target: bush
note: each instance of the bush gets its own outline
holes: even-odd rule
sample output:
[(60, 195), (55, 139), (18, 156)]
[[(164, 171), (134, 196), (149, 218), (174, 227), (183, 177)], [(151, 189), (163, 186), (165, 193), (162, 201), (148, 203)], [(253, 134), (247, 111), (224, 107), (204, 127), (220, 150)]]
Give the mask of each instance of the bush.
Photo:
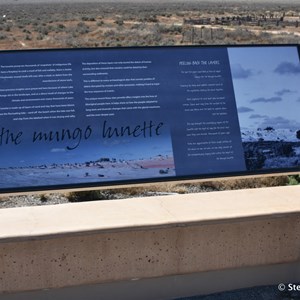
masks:
[(264, 127), (264, 131), (274, 131), (274, 128), (269, 126), (265, 128)]
[(122, 26), (124, 23), (125, 22), (121, 19), (119, 19), (114, 22), (114, 23), (118, 25), (118, 26)]
[(95, 18), (94, 17), (90, 17), (84, 16), (80, 19), (83, 21), (91, 21), (91, 22), (95, 21)]
[(67, 195), (68, 200), (71, 202), (81, 202), (95, 200), (102, 200), (107, 199), (107, 196), (102, 192), (98, 190), (93, 190), (89, 191), (71, 192)]
[(43, 40), (44, 39), (44, 35), (40, 33), (36, 38), (38, 40)]
[(64, 24), (57, 24), (57, 29), (60, 30), (64, 30), (66, 28)]
[(300, 175), (291, 175), (293, 176), (288, 176), (288, 185), (296, 185), (300, 184)]
[(11, 30), (12, 26), (13, 25), (9, 24), (4, 27), (5, 31), (9, 32)]
[(276, 146), (275, 148), (275, 154), (276, 156), (280, 156), (291, 157), (295, 155), (295, 153), (293, 147), (291, 143), (279, 143), (277, 148)]
[(47, 35), (48, 33), (48, 31), (46, 27), (41, 26), (39, 27), (35, 30), (39, 33), (41, 34), (39, 35)]
[(76, 31), (80, 34), (84, 34), (89, 32), (90, 30), (89, 31), (89, 26), (88, 26), (83, 22), (79, 22), (77, 25)]
[(147, 15), (149, 16), (145, 16), (139, 19), (140, 22), (146, 22), (157, 23), (158, 21), (157, 16), (155, 15)]
[(265, 164), (266, 158), (266, 156), (261, 152), (257, 146), (253, 145), (245, 145), (245, 158), (247, 170), (259, 170), (263, 168)]
[(269, 177), (256, 177), (258, 178), (253, 177), (249, 178), (229, 179), (219, 181), (215, 181), (203, 183), (206, 187), (210, 187), (214, 190), (232, 190), (241, 189), (258, 188), (267, 187), (284, 186), (288, 184), (289, 180), (288, 176), (273, 176)]

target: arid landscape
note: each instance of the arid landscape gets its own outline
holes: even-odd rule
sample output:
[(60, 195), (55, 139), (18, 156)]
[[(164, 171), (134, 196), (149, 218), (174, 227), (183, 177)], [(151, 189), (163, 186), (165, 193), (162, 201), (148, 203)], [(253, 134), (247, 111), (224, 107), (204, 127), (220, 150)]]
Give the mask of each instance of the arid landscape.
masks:
[(175, 176), (174, 163), (173, 158), (160, 155), (152, 158), (137, 160), (128, 160), (130, 161), (111, 159), (107, 158), (83, 163), (69, 164), (57, 164), (12, 168), (0, 168), (1, 178), (0, 187), (11, 187), (13, 188), (25, 186), (29, 184), (32, 186), (45, 186), (84, 183), (102, 183), (106, 181), (133, 180), (132, 178), (140, 179), (147, 178), (153, 178)]
[(15, 1), (0, 1), (0, 49), (59, 48), (82, 47), (145, 46), (158, 45), (177, 45), (234, 44), (299, 43), (300, 33), (300, 7), (293, 1), (284, 2), (274, 1), (191, 1), (165, 1), (161, 2), (115, 1), (106, 2), (102, 1), (29, 1), (15, 0)]

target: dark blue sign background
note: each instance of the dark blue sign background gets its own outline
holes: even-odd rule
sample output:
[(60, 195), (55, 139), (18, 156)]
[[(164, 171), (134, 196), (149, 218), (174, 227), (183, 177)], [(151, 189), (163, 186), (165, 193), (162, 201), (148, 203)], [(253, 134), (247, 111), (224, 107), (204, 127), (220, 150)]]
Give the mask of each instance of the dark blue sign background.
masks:
[(242, 139), (228, 51), (225, 47), (207, 47), (203, 48), (189, 47), (156, 48), (90, 49), (5, 52), (0, 53), (0, 173), (2, 180), (0, 187), (1, 191), (62, 187), (90, 186), (128, 182), (148, 181), (236, 174), (246, 174), (248, 166)]

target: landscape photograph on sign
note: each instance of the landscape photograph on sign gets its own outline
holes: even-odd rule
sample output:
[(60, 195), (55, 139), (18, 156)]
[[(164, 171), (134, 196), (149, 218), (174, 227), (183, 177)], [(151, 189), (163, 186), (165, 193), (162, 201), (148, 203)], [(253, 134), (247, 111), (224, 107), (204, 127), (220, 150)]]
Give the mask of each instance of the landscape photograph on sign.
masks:
[[(1, 179), (0, 188), (12, 187), (77, 184), (88, 183), (99, 183), (107, 181), (137, 180), (140, 179), (175, 176), (175, 169), (171, 139), (170, 134), (167, 129), (162, 130), (160, 135), (149, 138), (140, 137), (136, 138), (124, 137), (111, 137), (108, 139), (99, 138), (100, 134), (93, 130), (94, 127), (90, 126), (90, 131), (83, 131), (82, 135), (86, 134), (88, 139), (79, 142), (78, 138), (76, 142), (57, 140), (57, 134), (62, 130), (52, 131), (52, 141), (49, 134), (33, 144), (28, 142), (29, 137), (21, 149), (15, 146), (7, 145), (6, 150), (2, 149), (2, 155), (0, 173)], [(63, 132), (66, 136), (70, 133)], [(10, 160), (5, 159), (11, 156)]]
[(228, 49), (231, 65), (231, 69), (241, 131), (241, 136), (244, 149), (247, 168), (249, 171), (253, 171), (262, 169), (291, 168), (300, 166), (300, 130), (299, 111), (297, 108), (300, 104), (300, 90), (299, 79), (300, 69), (298, 48), (294, 47), (258, 47), (250, 48), (240, 47), (234, 48)]

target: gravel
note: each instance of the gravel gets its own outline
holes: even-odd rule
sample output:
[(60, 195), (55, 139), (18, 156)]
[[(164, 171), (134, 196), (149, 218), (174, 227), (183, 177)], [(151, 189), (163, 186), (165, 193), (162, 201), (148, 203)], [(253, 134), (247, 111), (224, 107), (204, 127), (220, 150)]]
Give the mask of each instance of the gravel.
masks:
[[(5, 195), (0, 195), (0, 208), (8, 208), (28, 206), (53, 205), (74, 202), (80, 202), (98, 200), (106, 200), (121, 199), (137, 197), (143, 197), (167, 195), (185, 194), (227, 190), (264, 187), (281, 186), (287, 185), (291, 180), (291, 178), (284, 176), (272, 176), (274, 177), (249, 178), (219, 181), (213, 181), (194, 183), (185, 183), (181, 184), (171, 183), (164, 183), (147, 186), (139, 185), (141, 186), (122, 188), (114, 188), (103, 190), (73, 191), (75, 192), (48, 192), (10, 196)], [(300, 176), (294, 178), (295, 184), (300, 182)]]
[(172, 191), (168, 192), (164, 192), (149, 189), (133, 188), (127, 190), (125, 189), (120, 190), (116, 189), (112, 190), (103, 190), (101, 191), (97, 190), (83, 191), (67, 193), (53, 193), (35, 194), (31, 194), (11, 196), (0, 196), (0, 208), (8, 208), (30, 206), (52, 205), (59, 204), (77, 202), (91, 201), (100, 200), (109, 200), (130, 198), (139, 197), (159, 196), (166, 195), (174, 195), (182, 193), (188, 193), (207, 192), (215, 190), (214, 188), (209, 188), (201, 186), (185, 186), (184, 191), (174, 192)]
[(0, 208), (7, 208), (18, 207), (31, 206), (50, 205), (66, 203), (70, 203), (67, 197), (63, 194), (57, 193), (52, 193), (50, 194), (37, 194), (29, 195), (7, 196), (2, 196), (0, 199)]

